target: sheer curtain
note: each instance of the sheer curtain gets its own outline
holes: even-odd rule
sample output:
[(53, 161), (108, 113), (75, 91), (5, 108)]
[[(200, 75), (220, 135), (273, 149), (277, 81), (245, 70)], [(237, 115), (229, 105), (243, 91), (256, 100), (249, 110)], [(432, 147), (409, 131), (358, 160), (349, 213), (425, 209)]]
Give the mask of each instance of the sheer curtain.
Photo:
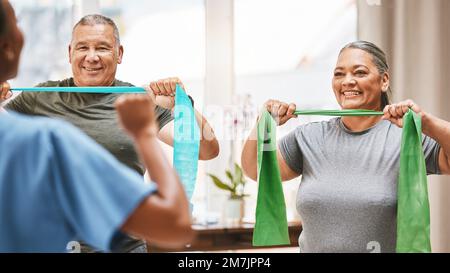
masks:
[[(450, 0), (358, 0), (358, 38), (376, 43), (387, 53), (391, 69), (391, 82), (394, 94), (393, 100), (398, 101), (410, 98), (420, 105), (424, 110), (448, 121), (450, 120), (450, 65)], [(432, 248), (434, 252), (450, 252), (450, 246), (450, 191), (450, 177), (429, 176), (429, 191), (431, 211), (431, 230)]]

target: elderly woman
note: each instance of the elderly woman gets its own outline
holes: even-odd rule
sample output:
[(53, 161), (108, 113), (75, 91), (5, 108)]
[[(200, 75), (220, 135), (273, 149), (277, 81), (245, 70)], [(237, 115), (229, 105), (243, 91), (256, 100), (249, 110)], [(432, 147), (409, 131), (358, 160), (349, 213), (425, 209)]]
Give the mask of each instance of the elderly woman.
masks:
[[(450, 123), (440, 119), (424, 111), (410, 99), (396, 104), (390, 104), (389, 99), (390, 87), (388, 66), (385, 55), (376, 45), (365, 41), (358, 41), (346, 45), (340, 52), (332, 81), (332, 85), (337, 101), (342, 109), (364, 109), (384, 111), (384, 116), (366, 116), (362, 117), (348, 116), (327, 121), (310, 123), (300, 126), (286, 136), (278, 143), (277, 156), (282, 180), (287, 181), (302, 175), (302, 179), (297, 196), (297, 209), (302, 219), (303, 229), (299, 239), (300, 252), (368, 252), (368, 244), (374, 240), (379, 243), (382, 252), (394, 252), (396, 243), (397, 182), (399, 168), (402, 128), (402, 118), (410, 108), (421, 117), (423, 130), (423, 148), (428, 174), (450, 174)], [(245, 172), (250, 178), (257, 180), (256, 149), (256, 127), (246, 142), (242, 154), (242, 164)], [(270, 100), (264, 105), (277, 121), (278, 125), (282, 125), (291, 118), (295, 118), (296, 105), (284, 103), (276, 100)]]

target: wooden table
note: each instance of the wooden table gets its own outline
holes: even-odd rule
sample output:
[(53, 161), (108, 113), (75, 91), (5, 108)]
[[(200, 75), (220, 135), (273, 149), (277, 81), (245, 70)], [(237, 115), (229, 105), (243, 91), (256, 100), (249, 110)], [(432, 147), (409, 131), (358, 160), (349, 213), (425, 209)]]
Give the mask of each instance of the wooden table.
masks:
[[(207, 226), (199, 225), (194, 225), (193, 228), (197, 234), (196, 238), (192, 244), (179, 249), (165, 249), (150, 245), (148, 245), (148, 252), (161, 252), (202, 251), (238, 250), (239, 249), (255, 249), (268, 248), (266, 247), (252, 247), (252, 240), (254, 224), (242, 224), (233, 227), (229, 227), (218, 225), (211, 225)], [(289, 223), (288, 227), (291, 244), (285, 247), (298, 247), (298, 237), (302, 230), (301, 224), (297, 222), (295, 223)]]

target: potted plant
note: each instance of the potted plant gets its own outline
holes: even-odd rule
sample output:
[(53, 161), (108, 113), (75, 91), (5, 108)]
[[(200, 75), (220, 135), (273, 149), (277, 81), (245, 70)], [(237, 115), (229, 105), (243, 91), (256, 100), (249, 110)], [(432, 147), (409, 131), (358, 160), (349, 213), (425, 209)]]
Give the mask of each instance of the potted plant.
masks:
[(218, 188), (229, 192), (229, 197), (224, 208), (224, 217), (227, 222), (237, 223), (240, 224), (244, 216), (244, 197), (249, 196), (244, 193), (244, 189), (246, 182), (241, 167), (235, 163), (234, 166), (234, 173), (227, 169), (225, 173), (229, 181), (228, 183), (223, 181), (216, 176), (212, 174), (207, 174)]

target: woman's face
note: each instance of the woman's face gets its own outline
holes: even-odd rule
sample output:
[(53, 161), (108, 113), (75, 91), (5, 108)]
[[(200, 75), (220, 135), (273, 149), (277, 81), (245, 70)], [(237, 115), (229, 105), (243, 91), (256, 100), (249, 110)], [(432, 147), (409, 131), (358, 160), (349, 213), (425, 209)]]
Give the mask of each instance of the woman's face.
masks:
[(372, 55), (362, 49), (347, 48), (342, 51), (338, 58), (332, 82), (332, 86), (337, 100), (342, 109), (359, 109), (380, 110), (381, 106), (381, 93), (387, 91), (389, 84), (389, 76), (386, 72), (381, 76), (373, 60)]
[(7, 29), (5, 33), (0, 37), (1, 45), (1, 57), (2, 66), (0, 78), (6, 80), (13, 78), (17, 75), (21, 51), (24, 43), (24, 38), (22, 33), (18, 27), (16, 18), (15, 13), (9, 1), (5, 0), (0, 0), (5, 12)]

